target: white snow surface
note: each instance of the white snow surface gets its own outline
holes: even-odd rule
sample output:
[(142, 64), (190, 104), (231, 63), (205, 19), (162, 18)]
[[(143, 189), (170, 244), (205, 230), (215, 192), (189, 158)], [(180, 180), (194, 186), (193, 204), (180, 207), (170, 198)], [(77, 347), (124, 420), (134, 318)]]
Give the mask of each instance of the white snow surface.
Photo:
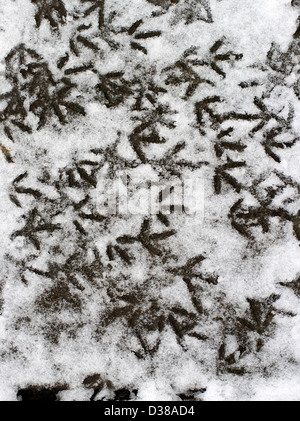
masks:
[[(295, 93), (300, 71), (299, 42), (294, 36), (298, 26), (299, 7), (291, 5), (291, 0), (209, 0), (200, 2), (184, 0), (165, 9), (145, 0), (105, 0), (104, 17), (107, 22), (111, 12), (116, 12), (110, 29), (105, 33), (98, 29), (98, 13), (84, 13), (93, 2), (65, 0), (66, 16), (55, 30), (46, 18), (36, 27), (36, 5), (29, 0), (0, 0), (0, 142), (3, 152), (0, 156), (0, 401), (15, 401), (20, 390), (32, 387), (43, 389), (59, 387), (58, 398), (62, 401), (90, 400), (95, 390), (86, 378), (98, 374), (102, 388), (95, 399), (111, 399), (117, 389), (129, 389), (133, 400), (181, 400), (180, 395), (194, 394), (195, 400), (216, 401), (300, 400), (300, 225), (299, 221), (300, 185), (299, 159), (300, 93)], [(112, 216), (103, 222), (82, 218), (82, 212), (91, 215), (100, 196), (107, 197), (110, 193), (105, 181), (127, 162), (126, 172), (132, 179), (141, 183), (176, 179), (159, 160), (167, 155), (166, 163), (186, 161), (190, 166), (175, 166), (182, 179), (191, 176), (203, 179), (205, 188), (204, 222), (200, 217), (176, 214), (169, 215), (169, 227), (154, 216), (150, 218), (151, 235), (173, 230), (173, 234), (154, 243), (163, 253), (153, 254), (139, 242), (123, 243), (121, 237), (139, 235), (144, 220), (143, 215)], [(14, 123), (20, 115), (5, 112), (5, 93), (10, 92), (16, 82), (7, 73), (7, 55), (21, 44), (40, 55), (37, 64), (46, 63), (55, 81), (69, 78), (74, 85), (66, 101), (81, 104), (86, 113), (72, 112), (64, 125), (56, 115), (49, 113), (43, 126), (39, 128), (39, 116), (29, 105), (41, 94), (22, 87), (27, 113), (23, 123), (31, 127), (30, 133)], [(145, 120), (160, 105), (168, 110), (162, 118), (176, 124), (155, 123), (155, 131), (165, 143), (142, 143), (143, 158), (132, 145), (130, 136), (141, 121)], [(120, 104), (110, 106), (96, 88), (100, 75), (121, 71), (132, 91)], [(220, 55), (217, 65), (225, 76), (209, 65), (187, 64), (202, 78), (212, 83), (200, 83), (190, 97), (185, 97), (189, 83), (168, 83), (168, 75), (181, 73), (177, 62), (188, 60), (209, 61), (213, 55)], [(26, 234), (20, 233), (35, 209), (41, 217), (40, 224), (60, 225), (60, 229), (35, 231), (33, 225)], [(208, 9), (213, 18), (186, 23), (181, 11), (194, 2), (206, 17)], [(165, 89), (157, 94), (154, 106), (144, 95), (141, 110), (134, 109), (134, 103), (140, 91), (146, 95), (152, 83)], [(241, 187), (221, 177), (221, 190), (216, 186), (219, 168), (234, 161), (247, 164), (225, 170)], [(239, 213), (251, 213), (251, 209), (260, 209), (260, 214), (247, 229), (248, 237), (235, 227), (245, 222)], [(136, 32), (162, 31), (160, 35), (139, 40), (127, 30), (141, 18), (142, 23)], [(200, 121), (195, 111), (198, 104), (215, 96), (220, 97)], [(93, 169), (83, 161), (101, 162), (95, 176), (97, 187), (81, 177), (78, 167), (90, 176)], [(98, 47), (97, 51), (78, 42), (78, 26), (88, 26), (80, 34)], [(274, 61), (280, 63), (279, 53), (287, 55), (283, 61), (292, 70), (276, 71)], [(265, 146), (267, 136), (277, 127), (281, 127), (267, 153)], [(204, 256), (186, 274), (179, 269), (198, 256)], [(71, 256), (72, 275), (54, 269), (65, 264)], [(66, 185), (71, 172), (82, 187), (76, 188)], [(133, 258), (129, 265), (118, 252), (119, 246)], [(14, 59), (15, 75), (28, 65)], [(88, 70), (68, 74), (65, 70), (90, 65)], [(183, 141), (186, 147), (178, 153), (166, 154)], [(78, 210), (73, 207), (88, 195), (89, 203)], [(58, 60), (67, 54), (69, 59), (63, 67), (57, 67)], [(70, 39), (75, 41), (80, 51), (77, 55), (70, 48)], [(148, 53), (132, 48), (131, 42), (138, 42)], [(73, 221), (79, 221), (86, 234), (79, 233)], [(107, 321), (107, 317), (121, 308), (126, 310)], [(241, 149), (227, 147), (229, 142), (246, 146)], [(242, 115), (261, 115), (251, 120), (236, 117)], [(222, 138), (219, 133), (233, 127), (232, 133)], [(216, 145), (223, 141), (223, 153), (218, 155)], [(120, 45), (116, 49), (106, 42), (105, 37)], [(264, 110), (254, 104), (256, 98), (264, 103)], [(243, 89), (240, 84), (252, 81), (257, 83)], [(209, 51), (219, 39), (220, 45), (215, 52)], [(216, 123), (215, 115), (224, 116), (232, 115)], [(277, 51), (272, 60), (268, 59), (272, 47)], [(207, 162), (195, 170), (190, 164)], [(57, 288), (68, 298), (56, 297)], [(252, 130), (262, 121), (266, 122), (256, 131)], [(40, 194), (24, 192), (30, 188)], [(111, 245), (113, 256), (106, 252)], [(16, 177), (27, 173), (19, 182)], [(231, 210), (236, 203), (239, 211)], [(184, 53), (194, 47), (190, 55)]]

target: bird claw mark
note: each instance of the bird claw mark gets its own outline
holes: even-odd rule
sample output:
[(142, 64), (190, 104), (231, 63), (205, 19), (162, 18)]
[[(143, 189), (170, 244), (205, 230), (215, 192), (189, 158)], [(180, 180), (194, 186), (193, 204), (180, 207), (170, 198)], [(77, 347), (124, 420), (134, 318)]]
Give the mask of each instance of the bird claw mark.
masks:
[(66, 20), (67, 15), (67, 11), (63, 0), (31, 0), (32, 3), (36, 5), (37, 9), (35, 16), (36, 25), (38, 29), (41, 25), (43, 20), (48, 20), (50, 25), (54, 29), (58, 29), (60, 25), (64, 24)]
[(174, 16), (172, 22), (173, 24), (177, 24), (179, 22), (184, 21), (186, 25), (193, 23), (200, 20), (209, 23), (213, 23), (213, 18), (211, 8), (208, 0), (183, 0), (175, 5)]
[(140, 243), (152, 256), (162, 256), (163, 252), (157, 245), (158, 242), (163, 241), (175, 235), (176, 231), (173, 230), (165, 231), (161, 233), (151, 233), (151, 223), (149, 219), (145, 219), (141, 226), (140, 233), (135, 237), (126, 235), (121, 237), (117, 238), (117, 243), (123, 245), (127, 245), (136, 243)]
[(281, 282), (280, 285), (290, 289), (294, 292), (297, 297), (300, 298), (300, 278), (295, 281), (284, 283)]
[(116, 107), (124, 103), (126, 99), (132, 95), (133, 93), (129, 82), (124, 79), (124, 72), (112, 72), (105, 75), (98, 74), (99, 82), (96, 86), (96, 90), (100, 93), (100, 101), (104, 103), (108, 108)]
[(148, 49), (139, 42), (144, 40), (156, 38), (161, 36), (162, 32), (158, 30), (156, 31), (137, 32), (140, 27), (144, 23), (142, 19), (140, 19), (132, 24), (129, 28), (123, 28), (120, 33), (122, 33), (126, 32), (131, 38), (131, 40), (130, 45), (133, 50), (137, 50), (142, 52), (143, 54), (147, 55), (148, 53)]
[(229, 158), (227, 158), (227, 163), (224, 164), (220, 166), (215, 169), (214, 184), (215, 192), (216, 194), (220, 194), (222, 190), (222, 182), (226, 182), (228, 184), (232, 186), (237, 193), (240, 193), (243, 186), (242, 185), (236, 178), (231, 175), (228, 171), (238, 168), (242, 168), (246, 166), (246, 162), (237, 161), (233, 161)]
[[(253, 206), (243, 206), (243, 199), (239, 199), (231, 208), (229, 214), (233, 228), (237, 230), (240, 234), (248, 239), (254, 239), (250, 228), (257, 227), (261, 227), (263, 233), (267, 233), (270, 232), (272, 219), (277, 218), (284, 223), (291, 223), (293, 227), (295, 236), (300, 242), (300, 223), (299, 221), (300, 211), (292, 213), (276, 203), (274, 204), (275, 198), (287, 188), (291, 187), (296, 189), (296, 196), (299, 196), (299, 185), (289, 178), (278, 172), (274, 172), (282, 184), (279, 187), (270, 189), (263, 188), (262, 194), (259, 191), (259, 187), (264, 181), (264, 175), (256, 181), (250, 189), (250, 192), (259, 204), (257, 207)], [(283, 202), (283, 206), (287, 203)]]

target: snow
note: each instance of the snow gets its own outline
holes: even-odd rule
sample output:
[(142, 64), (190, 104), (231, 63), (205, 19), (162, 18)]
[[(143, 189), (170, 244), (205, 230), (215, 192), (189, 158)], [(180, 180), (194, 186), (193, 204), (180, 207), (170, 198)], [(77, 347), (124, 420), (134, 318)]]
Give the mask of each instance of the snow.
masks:
[[(16, 401), (18, 391), (25, 388), (58, 389), (57, 396), (60, 401), (113, 400), (117, 390), (128, 389), (132, 400), (180, 400), (183, 395), (206, 401), (300, 400), (299, 378), (300, 348), (300, 299), (299, 208), (300, 201), (299, 144), (299, 39), (294, 35), (298, 27), (299, 4), (290, 0), (181, 0), (176, 4), (146, 0), (105, 0), (104, 21), (99, 27), (99, 11), (87, 12), (93, 2), (58, 0), (66, 8), (53, 12), (54, 23), (44, 18), (38, 28), (38, 6), (31, 0), (1, 0), (0, 5), (0, 236), (0, 401)], [(198, 190), (192, 193), (198, 202), (197, 212), (165, 213), (167, 220), (154, 213), (149, 215), (144, 202), (151, 182), (157, 195), (151, 201), (158, 207), (160, 191), (190, 180), (198, 181)], [(113, 184), (121, 180), (119, 190), (125, 191), (127, 182), (131, 187), (129, 209), (118, 214), (111, 213)], [(26, 113), (6, 108), (12, 87), (19, 92)], [(88, 385), (87, 378), (98, 374), (97, 384)], [(16, 47), (16, 55), (8, 61), (8, 54)], [(29, 86), (35, 76), (38, 82), (34, 89)], [(162, 202), (163, 210), (169, 200), (168, 195)], [(56, 2), (44, 0), (48, 8)]]

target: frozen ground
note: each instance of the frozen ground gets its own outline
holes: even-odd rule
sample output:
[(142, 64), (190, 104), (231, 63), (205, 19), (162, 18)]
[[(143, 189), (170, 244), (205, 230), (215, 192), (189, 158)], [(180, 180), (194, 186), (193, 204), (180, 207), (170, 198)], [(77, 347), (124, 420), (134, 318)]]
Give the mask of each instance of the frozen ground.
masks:
[[(66, 400), (132, 399), (137, 400), (300, 400), (300, 174), (299, 170), (300, 82), (300, 1), (292, 0), (0, 0), (0, 239), (0, 400), (17, 400), (32, 394)], [(103, 215), (97, 206), (100, 197), (108, 199), (110, 184), (122, 170), (134, 183), (168, 183), (189, 177), (205, 180), (205, 218), (173, 212), (169, 215)]]

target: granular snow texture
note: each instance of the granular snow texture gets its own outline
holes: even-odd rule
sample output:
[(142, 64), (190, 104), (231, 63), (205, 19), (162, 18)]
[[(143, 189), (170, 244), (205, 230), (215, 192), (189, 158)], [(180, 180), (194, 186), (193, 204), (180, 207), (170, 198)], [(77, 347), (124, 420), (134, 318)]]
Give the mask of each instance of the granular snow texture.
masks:
[[(277, 0), (0, 0), (0, 174), (1, 190), (0, 211), (0, 400), (204, 400), (300, 400), (300, 173), (299, 169), (300, 147), (300, 0)], [(101, 213), (97, 206), (100, 197), (109, 201), (110, 185), (121, 171), (138, 185), (161, 184), (193, 177), (204, 181), (204, 217), (177, 212), (174, 205), (169, 214), (154, 215)], [(164, 202), (162, 189), (157, 200)]]

